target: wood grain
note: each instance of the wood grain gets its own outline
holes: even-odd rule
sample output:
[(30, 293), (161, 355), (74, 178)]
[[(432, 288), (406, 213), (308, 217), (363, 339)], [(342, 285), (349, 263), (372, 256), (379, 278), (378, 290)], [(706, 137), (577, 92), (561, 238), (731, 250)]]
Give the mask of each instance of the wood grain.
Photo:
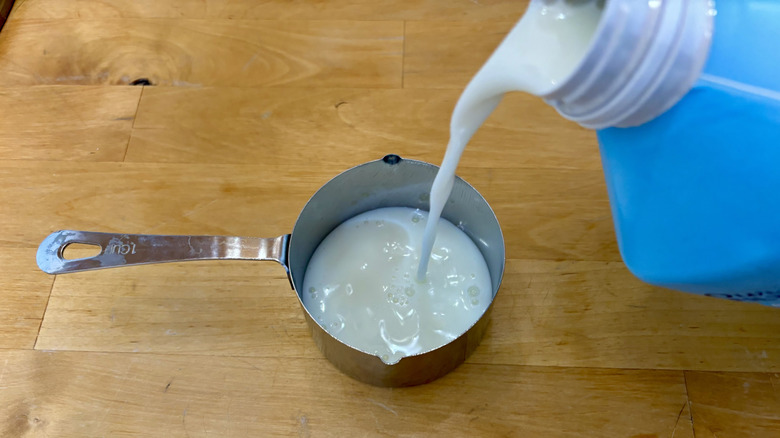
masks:
[(776, 309), (752, 304), (731, 302), (677, 292), (646, 285), (635, 278), (619, 262), (591, 262), (510, 260), (493, 311), (488, 340), (477, 349), (469, 361), (481, 363), (510, 363), (535, 365), (708, 370), (759, 371), (777, 372), (780, 368), (780, 340), (776, 335), (780, 328)]
[(515, 20), (501, 22), (429, 22), (407, 22), (405, 30), (404, 69), (404, 88), (450, 88), (462, 90), (488, 58), (514, 24)]
[[(5, 187), (6, 205), (0, 212), (5, 231), (0, 246), (34, 247), (48, 234), (59, 229), (76, 229), (127, 233), (274, 236), (290, 232), (300, 211), (311, 196), (332, 177), (350, 167), (361, 163), (351, 159), (342, 164), (314, 163), (302, 157), (295, 162), (237, 166), (233, 165), (131, 163), (83, 163), (0, 161), (0, 183)], [(464, 168), (459, 173), (483, 194), (495, 211), (505, 233), (514, 237), (505, 241), (509, 258), (549, 259), (619, 260), (601, 171), (548, 169), (531, 169), (521, 172), (511, 169)], [(518, 187), (526, 187), (522, 197), (517, 195)], [(32, 193), (37, 196), (35, 203), (28, 201)]]
[[(3, 248), (0, 252), (0, 266), (2, 270), (0, 277), (0, 349), (10, 348), (29, 349), (33, 348), (43, 316), (54, 278), (43, 273), (37, 268), (34, 257), (27, 250)], [(2, 392), (2, 382), (0, 382), (0, 392)]]
[(141, 93), (140, 87), (90, 87), (86, 88), (74, 87), (41, 86), (37, 87), (13, 87), (0, 89), (0, 107), (7, 108), (0, 120), (0, 160), (24, 160), (122, 161), (126, 152), (134, 119)]
[[(501, 365), (533, 365), (563, 367), (614, 367), (638, 369), (688, 369), (699, 370), (780, 371), (780, 342), (774, 335), (780, 328), (774, 310), (763, 306), (729, 302), (660, 289), (643, 284), (631, 276), (621, 263), (508, 260), (504, 281), (495, 303), (488, 335), (468, 362)], [(321, 356), (311, 340), (297, 299), (290, 289), (282, 269), (274, 263), (233, 262), (202, 262), (127, 268), (57, 276), (36, 347), (45, 350), (69, 350), (255, 356), (317, 358)]]
[(283, 269), (276, 263), (240, 262), (199, 262), (127, 268), (59, 276), (36, 347), (45, 350), (60, 350), (181, 353), (228, 356), (293, 357), (316, 359), (322, 357), (311, 339), (298, 301), (287, 280)]
[(777, 408), (780, 401), (780, 374), (692, 372), (685, 372), (690, 401), (695, 420), (694, 424), (696, 436), (708, 438), (757, 437), (776, 437), (780, 428), (780, 412)]
[[(648, 286), (635, 279), (620, 261), (594, 134), (562, 119), (536, 97), (508, 95), (467, 149), (458, 172), (484, 195), (498, 216), (507, 244), (506, 272), (485, 339), (465, 364), (438, 381), (416, 388), (392, 389), (368, 387), (338, 373), (315, 348), (281, 268), (272, 263), (206, 262), (146, 266), (50, 277), (35, 268), (35, 247), (50, 231), (66, 228), (118, 232), (273, 236), (290, 232), (298, 214), (312, 193), (340, 171), (388, 153), (439, 163), (447, 140), (449, 116), (460, 91), (520, 15), (528, 1), (452, 0), (27, 0), (18, 2), (0, 36), (0, 327), (0, 437), (182, 436), (496, 436), (677, 438), (775, 436), (780, 428), (780, 322), (776, 309), (695, 296)], [(143, 77), (160, 87), (119, 87)]]
[(7, 20), (12, 7), (14, 3), (14, 0), (0, 0), (0, 30)]
[(5, 225), (1, 246), (35, 248), (45, 236), (58, 229), (80, 229), (97, 231), (140, 232), (163, 234), (209, 234), (275, 236), (289, 232), (306, 200), (334, 174), (325, 171), (313, 172), (269, 165), (236, 169), (230, 166), (152, 165), (147, 164), (105, 163), (98, 164), (82, 163), (8, 161), (0, 163), (0, 184), (6, 187), (4, 208), (0, 212), (0, 221)]
[(526, 8), (527, 0), (508, 1), (496, 0), (482, 0), (476, 1), (464, 0), (452, 1), (430, 0), (401, 1), (393, 0), (298, 0), (293, 2), (286, 0), (243, 1), (227, 0), (72, 0), (65, 2), (58, 0), (26, 0), (17, 7), (14, 18), (18, 20), (43, 19), (106, 18), (217, 18), (240, 19), (272, 19), (279, 20), (294, 19), (317, 20), (419, 20), (516, 20)]
[(219, 436), (349, 436), (382, 435), (406, 437), (419, 436), (528, 436), (579, 437), (584, 429), (605, 436), (685, 436), (686, 420), (677, 415), (687, 403), (682, 372), (602, 370), (465, 365), (439, 381), (423, 387), (396, 389), (370, 387), (341, 375), (324, 359), (269, 358), (213, 358), (198, 356), (143, 355), (82, 353), (0, 352), (5, 402), (0, 407), (3, 436), (41, 435), (67, 437), (128, 436), (192, 437)]
[(0, 37), (0, 77), (5, 85), (60, 84), (127, 84), (142, 77), (157, 85), (194, 86), (236, 86), (247, 87), (288, 85), (330, 87), (400, 87), (401, 81), (403, 22), (329, 21), (123, 19), (98, 20), (14, 21), (7, 26)]
[[(251, 163), (269, 162), (296, 165), (301, 162), (338, 165), (370, 161), (390, 153), (439, 164), (448, 138), (449, 117), (459, 94), (456, 90), (299, 89), (177, 88), (147, 87), (139, 109), (126, 159), (133, 162)], [(552, 109), (536, 98), (518, 93), (508, 96), (470, 143), (463, 158), (463, 166), (477, 167), (528, 168), (602, 169), (593, 133), (563, 119)], [(517, 114), (535, 113), (533, 121), (521, 120)]]

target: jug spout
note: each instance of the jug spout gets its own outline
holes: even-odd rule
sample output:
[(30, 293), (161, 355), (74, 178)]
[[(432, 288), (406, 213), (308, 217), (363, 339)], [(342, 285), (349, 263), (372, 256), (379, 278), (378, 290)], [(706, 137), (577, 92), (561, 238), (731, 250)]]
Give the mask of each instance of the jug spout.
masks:
[(532, 0), (526, 12), (463, 92), (486, 97), (481, 105), (492, 110), (505, 92), (513, 91), (527, 92), (541, 97), (564, 117), (592, 129), (637, 126), (655, 118), (677, 103), (691, 88), (699, 77), (707, 59), (712, 40), (715, 11), (712, 0), (643, 2), (632, 0), (588, 0), (573, 2), (569, 0)]

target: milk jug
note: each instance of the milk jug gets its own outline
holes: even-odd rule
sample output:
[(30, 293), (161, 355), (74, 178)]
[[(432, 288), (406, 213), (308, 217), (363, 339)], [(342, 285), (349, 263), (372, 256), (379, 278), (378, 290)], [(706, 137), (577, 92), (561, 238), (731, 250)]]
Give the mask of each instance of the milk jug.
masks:
[[(780, 2), (773, 0), (532, 0), (527, 12), (465, 90), (480, 96), (462, 110), (480, 125), (507, 90), (519, 90), (540, 96), (564, 117), (595, 131), (598, 139), (619, 248), (625, 264), (634, 275), (651, 284), (709, 296), (780, 306), (780, 91)], [(467, 139), (476, 128), (457, 125), (455, 108), (452, 136), (465, 129)]]

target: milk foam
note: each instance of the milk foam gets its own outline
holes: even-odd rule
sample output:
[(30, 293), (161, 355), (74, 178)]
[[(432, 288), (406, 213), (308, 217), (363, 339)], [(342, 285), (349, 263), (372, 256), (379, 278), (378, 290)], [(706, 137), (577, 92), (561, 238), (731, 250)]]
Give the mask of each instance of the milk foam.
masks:
[(465, 233), (446, 220), (437, 221), (437, 240), (432, 252), (427, 279), (422, 282), (416, 281), (415, 274), (419, 261), (420, 245), (428, 216), (427, 212), (403, 207), (393, 207), (373, 210), (351, 218), (334, 229), (318, 246), (308, 264), (301, 293), (305, 308), (327, 331), (350, 346), (380, 357), (385, 363), (392, 364), (406, 356), (427, 352), (448, 343), (467, 331), (483, 314), (492, 300), (492, 284), (486, 263), (477, 247)]
[(435, 226), (451, 192), (458, 163), (467, 143), (496, 107), (506, 92), (521, 91), (539, 95), (552, 89), (573, 72), (579, 61), (585, 54), (598, 25), (604, 2), (597, 0), (533, 0), (525, 14), (466, 87), (455, 106), (450, 125), (450, 139), (439, 171), (431, 189), (429, 210), (431, 219), (425, 232), (417, 278), (425, 278), (436, 234)]

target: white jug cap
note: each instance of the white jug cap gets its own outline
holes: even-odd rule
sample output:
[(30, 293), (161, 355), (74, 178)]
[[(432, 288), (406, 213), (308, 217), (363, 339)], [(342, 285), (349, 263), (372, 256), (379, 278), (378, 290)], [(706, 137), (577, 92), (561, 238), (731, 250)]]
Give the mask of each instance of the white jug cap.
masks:
[(651, 0), (647, 1), (627, 0), (611, 0), (607, 3), (588, 51), (573, 72), (557, 87), (541, 96), (563, 116), (585, 127), (595, 129), (636, 126), (655, 118), (677, 103), (692, 87), (701, 74), (708, 56), (712, 38), (715, 10), (712, 0)]

